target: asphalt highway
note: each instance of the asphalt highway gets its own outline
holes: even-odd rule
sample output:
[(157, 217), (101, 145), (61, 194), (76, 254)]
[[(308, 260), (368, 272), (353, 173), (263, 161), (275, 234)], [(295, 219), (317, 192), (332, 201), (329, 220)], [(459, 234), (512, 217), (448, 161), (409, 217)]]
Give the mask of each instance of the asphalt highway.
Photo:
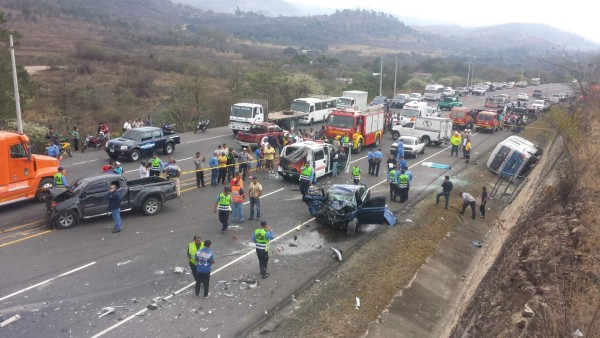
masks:
[[(259, 278), (257, 257), (249, 238), (259, 222), (247, 220), (239, 225), (233, 222), (226, 234), (221, 234), (217, 215), (212, 213), (213, 203), (223, 186), (196, 189), (194, 173), (182, 176), (182, 198), (167, 202), (157, 216), (147, 217), (135, 212), (123, 213), (123, 232), (112, 235), (112, 220), (107, 216), (84, 221), (73, 229), (57, 230), (48, 228), (43, 205), (32, 201), (0, 207), (0, 322), (18, 313), (22, 319), (0, 330), (0, 337), (89, 337), (208, 336), (237, 337), (275, 311), (283, 302), (293, 302), (293, 296), (306, 285), (317, 281), (322, 273), (340, 263), (332, 259), (330, 247), (335, 247), (347, 254), (356, 249), (375, 232), (388, 230), (385, 226), (364, 225), (357, 235), (351, 236), (316, 225), (302, 201), (296, 183), (286, 181), (276, 175), (256, 174), (264, 188), (261, 215), (275, 231), (277, 238), (271, 245), (270, 278), (263, 280)], [(418, 159), (407, 159), (414, 176), (410, 191), (409, 201), (438, 188), (445, 174), (453, 175), (467, 166), (461, 158), (449, 157), (449, 147), (429, 147)], [(217, 262), (211, 277), (211, 295), (208, 299), (194, 297), (185, 250), (195, 233), (212, 241)], [(199, 134), (182, 134), (182, 141), (173, 154), (184, 171), (193, 170), (193, 156), (198, 151), (209, 157), (218, 144), (226, 143), (239, 149), (228, 127), (218, 127)], [(70, 180), (97, 173), (109, 159), (105, 152), (91, 150), (63, 160)], [(366, 149), (351, 158), (363, 168), (363, 180), (372, 190), (371, 194), (388, 196), (388, 186), (385, 182), (386, 170), (383, 165), (378, 178), (367, 175)], [(473, 139), (472, 164), (486, 154), (510, 133), (505, 131), (492, 134), (474, 134)], [(539, 88), (552, 93), (567, 90), (563, 85), (554, 84), (500, 91), (513, 96)], [(351, 183), (350, 174), (343, 174), (337, 178), (323, 177), (317, 184), (324, 188), (335, 183)], [(139, 164), (122, 160), (126, 178), (136, 178)], [(425, 161), (449, 164), (453, 169), (449, 171), (423, 167), (419, 164)], [(483, 106), (484, 96), (460, 98), (468, 106)], [(387, 155), (393, 139), (388, 132), (382, 141), (381, 150)], [(401, 211), (400, 203), (388, 202), (392, 211)], [(114, 313), (101, 316), (106, 307), (114, 307)], [(184, 273), (175, 273), (175, 267), (184, 267)], [(249, 212), (247, 204), (243, 213), (247, 219)], [(156, 302), (156, 310), (146, 307)]]

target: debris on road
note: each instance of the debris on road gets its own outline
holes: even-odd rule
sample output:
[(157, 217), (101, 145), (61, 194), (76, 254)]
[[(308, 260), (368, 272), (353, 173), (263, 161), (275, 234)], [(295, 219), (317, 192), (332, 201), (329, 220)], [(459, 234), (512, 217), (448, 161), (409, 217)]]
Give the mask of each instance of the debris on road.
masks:
[(102, 309), (100, 313), (96, 313), (100, 316), (97, 318), (101, 318), (109, 314), (114, 314), (115, 307), (106, 307)]
[(122, 262), (118, 262), (117, 265), (117, 267), (124, 265), (125, 265), (131, 262), (131, 260), (129, 260)]
[(174, 268), (174, 273), (178, 274), (182, 274), (184, 272), (184, 268), (182, 267), (177, 266), (177, 267)]
[(360, 307), (360, 299), (357, 297), (355, 297), (356, 299), (355, 305), (355, 309), (357, 309), (357, 311)]
[(334, 252), (334, 257), (337, 258), (338, 261), (342, 262), (343, 258), (342, 257), (342, 252), (337, 249), (333, 247), (329, 248)]
[(164, 275), (165, 273), (165, 272), (161, 270), (158, 270), (154, 272), (154, 275)]
[(534, 316), (534, 312), (526, 302), (525, 307), (525, 308), (522, 314), (525, 317), (532, 317)]
[(7, 319), (1, 323), (0, 324), (0, 328), (3, 328), (20, 319), (22, 317), (18, 314), (15, 315)]
[(147, 309), (152, 310), (156, 310), (158, 308), (158, 304), (154, 303), (150, 304), (147, 307)]
[(482, 243), (476, 240), (472, 240), (471, 243), (473, 247), (481, 248), (483, 245)]

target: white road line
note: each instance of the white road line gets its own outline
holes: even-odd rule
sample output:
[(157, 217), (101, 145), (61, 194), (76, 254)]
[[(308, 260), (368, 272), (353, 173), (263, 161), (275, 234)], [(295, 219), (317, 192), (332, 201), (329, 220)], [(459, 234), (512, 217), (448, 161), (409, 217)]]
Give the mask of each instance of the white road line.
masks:
[[(118, 322), (104, 330), (91, 337), (92, 338), (97, 338), (111, 331), (125, 323), (148, 311), (146, 308), (140, 310), (134, 314)], [(239, 257), (217, 269), (211, 272), (211, 276), (215, 275), (252, 254), (256, 252), (254, 248), (243, 255)], [(271, 242), (275, 242), (283, 238), (287, 235), (300, 228), (306, 224), (314, 220), (316, 218), (311, 218), (303, 223), (289, 230), (281, 235), (277, 237)], [(195, 286), (195, 282), (193, 282), (167, 296), (163, 299), (169, 299), (194, 286)]]
[(0, 298), (0, 301), (2, 301), (37, 287), (51, 282), (59, 278), (64, 277), (68, 275), (88, 267), (92, 265), (96, 264), (96, 262), (92, 262), (85, 265), (64, 273), (55, 277), (49, 279), (21, 290)]
[[(261, 198), (268, 196), (281, 191), (285, 189), (286, 188), (281, 188), (277, 190), (261, 196)], [(242, 205), (250, 204), (249, 203), (251, 202), (247, 201)]]
[(206, 138), (195, 140), (183, 142), (180, 143), (182, 144), (186, 144), (198, 142), (205, 140), (208, 140), (232, 135), (230, 132), (229, 134), (225, 134), (217, 136)]
[(79, 162), (68, 164), (64, 165), (64, 167), (72, 166), (88, 163), (95, 162), (99, 160), (100, 159), (93, 159), (91, 160), (90, 160)]

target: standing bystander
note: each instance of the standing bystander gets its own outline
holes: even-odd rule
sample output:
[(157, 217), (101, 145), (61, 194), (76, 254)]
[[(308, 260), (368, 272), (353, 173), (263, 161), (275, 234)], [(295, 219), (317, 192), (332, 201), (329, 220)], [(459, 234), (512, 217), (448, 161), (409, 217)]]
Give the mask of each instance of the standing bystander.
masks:
[(439, 193), (436, 196), (436, 205), (439, 204), (440, 195), (445, 197), (445, 209), (448, 209), (449, 199), (453, 186), (452, 182), (449, 180), (449, 176), (447, 175), (446, 174), (444, 181), (441, 186), (443, 190)]
[(206, 186), (204, 180), (204, 172), (202, 167), (202, 163), (205, 162), (205, 156), (203, 156), (200, 152), (196, 152), (196, 156), (194, 157), (194, 161), (196, 178), (197, 188), (204, 187)]
[(210, 248), (212, 244), (210, 240), (206, 240), (202, 248), (196, 252), (196, 258), (197, 262), (195, 292), (196, 296), (199, 296), (200, 286), (202, 283), (204, 286), (204, 298), (208, 298), (209, 294), (209, 285), (211, 269), (215, 262), (215, 257), (213, 252)]
[(262, 194), (263, 190), (262, 185), (258, 181), (257, 176), (253, 176), (250, 184), (248, 189), (250, 201), (250, 215), (249, 220), (254, 219), (254, 209), (256, 206), (256, 220), (260, 220), (261, 215), (260, 208), (260, 198)]
[(121, 232), (121, 228), (122, 228), (120, 212), (121, 198), (121, 193), (117, 190), (117, 186), (113, 184), (110, 186), (109, 191), (106, 196), (108, 200), (108, 211), (110, 212), (115, 225), (113, 233), (117, 233)]
[(481, 218), (485, 218), (485, 209), (488, 198), (487, 188), (486, 187), (482, 187), (481, 199), (480, 208)]
[(209, 160), (209, 165), (211, 169), (211, 186), (213, 186), (213, 187), (217, 185), (217, 180), (219, 172), (219, 162), (217, 156), (217, 152), (214, 152), (210, 159)]
[(231, 189), (228, 185), (224, 187), (224, 192), (218, 195), (214, 204), (213, 213), (217, 213), (217, 206), (219, 213), (219, 220), (222, 224), (222, 228), (221, 233), (224, 234), (228, 227), (229, 219), (229, 214), (231, 210)]

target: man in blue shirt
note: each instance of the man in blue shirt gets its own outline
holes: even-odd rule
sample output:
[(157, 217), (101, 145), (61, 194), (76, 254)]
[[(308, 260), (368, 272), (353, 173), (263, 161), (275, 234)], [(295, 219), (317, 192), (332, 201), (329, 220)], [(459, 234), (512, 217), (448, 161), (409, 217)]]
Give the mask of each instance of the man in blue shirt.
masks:
[(217, 184), (218, 172), (219, 170), (218, 165), (219, 165), (217, 157), (217, 152), (213, 152), (213, 154), (209, 160), (209, 166), (211, 169), (211, 186), (216, 186)]
[(196, 274), (195, 295), (198, 296), (199, 294), (201, 284), (204, 284), (204, 298), (208, 298), (209, 294), (209, 284), (211, 269), (215, 262), (215, 257), (213, 252), (210, 248), (212, 244), (210, 240), (204, 240), (204, 247), (196, 252), (196, 259), (197, 263), (196, 268)]
[(114, 227), (113, 233), (119, 233), (121, 230), (121, 219), (120, 215), (121, 195), (119, 191), (117, 191), (117, 187), (114, 184), (110, 186), (109, 191), (106, 196), (108, 200), (108, 211), (110, 212), (112, 217), (115, 224), (115, 229)]
[(374, 152), (373, 159), (373, 167), (374, 165), (373, 174), (374, 176), (378, 177), (378, 173), (380, 168), (380, 164), (382, 160), (383, 155), (380, 148), (378, 150)]
[(367, 155), (368, 161), (368, 174), (370, 175), (374, 175), (374, 165), (373, 161), (374, 157), (374, 149), (372, 148), (370, 148)]
[(396, 161), (396, 163), (400, 164), (400, 160), (404, 158), (404, 147), (402, 141), (397, 141)]
[(60, 150), (58, 146), (54, 143), (49, 142), (48, 144), (47, 142), (47, 155), (51, 157), (57, 158), (60, 162)]

